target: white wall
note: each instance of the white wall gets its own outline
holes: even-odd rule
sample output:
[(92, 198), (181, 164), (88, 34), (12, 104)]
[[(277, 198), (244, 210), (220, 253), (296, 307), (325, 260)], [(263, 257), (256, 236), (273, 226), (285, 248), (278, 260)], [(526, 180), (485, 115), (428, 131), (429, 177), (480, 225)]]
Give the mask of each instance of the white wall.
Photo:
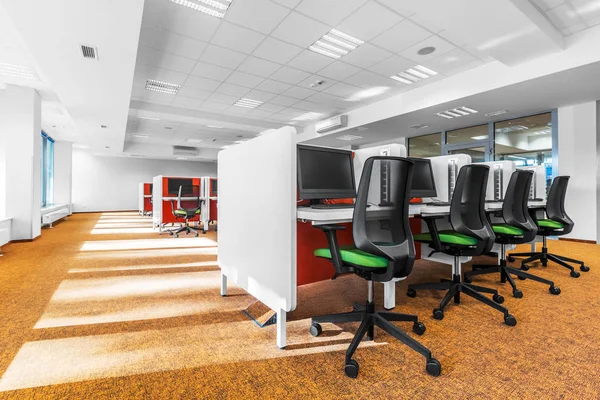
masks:
[(72, 142), (56, 141), (54, 144), (54, 204), (70, 204), (72, 200)]
[(596, 179), (597, 183), (596, 196), (596, 212), (597, 230), (596, 243), (600, 244), (600, 100), (596, 104), (596, 152), (597, 156), (596, 169)]
[(596, 151), (597, 147), (597, 106), (595, 101), (572, 106), (558, 108), (558, 174), (571, 176), (566, 198), (566, 211), (576, 224), (572, 233), (566, 236), (570, 238), (597, 241), (597, 235), (597, 155)]
[(206, 163), (182, 161), (154, 160), (135, 158), (97, 156), (81, 149), (73, 149), (73, 212), (124, 210), (138, 210), (138, 186), (140, 182), (152, 182), (152, 178), (157, 175), (190, 177), (217, 176), (217, 163)]

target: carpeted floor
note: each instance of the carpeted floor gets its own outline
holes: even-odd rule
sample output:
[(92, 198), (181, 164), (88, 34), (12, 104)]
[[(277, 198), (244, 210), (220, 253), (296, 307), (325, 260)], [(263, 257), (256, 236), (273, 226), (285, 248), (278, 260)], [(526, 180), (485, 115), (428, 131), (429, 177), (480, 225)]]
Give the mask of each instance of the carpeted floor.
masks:
[[(430, 315), (443, 293), (423, 292), (411, 300), (405, 293), (407, 283), (437, 280), (450, 274), (448, 266), (418, 262), (411, 277), (397, 286), (397, 311), (418, 314), (428, 330), (420, 339), (443, 365), (443, 375), (435, 379), (424, 372), (424, 358), (377, 329), (375, 342), (362, 344), (354, 357), (360, 364), (360, 376), (354, 381), (343, 374), (344, 353), (357, 324), (324, 325), (326, 333), (318, 338), (309, 336), (310, 315), (348, 311), (353, 301), (363, 302), (367, 293), (364, 281), (352, 276), (302, 287), (298, 310), (289, 315), (288, 348), (282, 351), (275, 346), (275, 326), (261, 329), (240, 312), (254, 301), (240, 289), (230, 286), (230, 296), (221, 299), (216, 261), (216, 233), (177, 239), (152, 233), (150, 219), (131, 213), (76, 214), (52, 229), (44, 229), (41, 238), (31, 243), (14, 243), (3, 247), (4, 256), (0, 258), (0, 398), (31, 399), (267, 399), (343, 398), (348, 399), (404, 398), (426, 399), (600, 399), (600, 263), (600, 246), (579, 243), (550, 241), (550, 251), (585, 260), (592, 270), (577, 279), (570, 278), (567, 270), (555, 265), (532, 268), (532, 272), (554, 280), (563, 292), (558, 296), (549, 295), (547, 287), (528, 281), (517, 281), (525, 296), (521, 299), (512, 298), (508, 286), (500, 288), (509, 309), (519, 322), (515, 328), (505, 326), (501, 314), (466, 297), (460, 306), (449, 305), (444, 321), (435, 321)], [(496, 277), (489, 276), (476, 281), (488, 286), (499, 287)], [(382, 304), (381, 287), (377, 285), (377, 304)], [(401, 325), (410, 332), (411, 325)]]

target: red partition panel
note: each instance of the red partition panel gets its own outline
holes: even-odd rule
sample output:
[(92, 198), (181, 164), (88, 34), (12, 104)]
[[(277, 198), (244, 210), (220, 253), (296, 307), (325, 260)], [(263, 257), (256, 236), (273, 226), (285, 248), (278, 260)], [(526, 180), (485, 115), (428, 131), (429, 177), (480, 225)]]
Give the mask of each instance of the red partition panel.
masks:
[[(182, 222), (184, 219), (177, 219), (173, 214), (173, 209), (170, 200), (163, 200), (167, 197), (177, 198), (178, 193), (169, 193), (168, 186), (168, 182), (170, 178), (177, 179), (188, 179), (190, 178), (163, 177), (163, 193), (162, 216), (162, 222), (167, 223)], [(191, 208), (196, 206), (198, 204), (193, 201), (189, 202), (187, 201), (183, 201), (181, 206)], [(200, 178), (192, 178), (192, 184), (196, 186), (200, 187)], [(193, 218), (189, 219), (190, 222), (195, 221), (197, 222), (200, 221), (200, 213)], [(173, 207), (177, 208), (177, 200), (173, 200)]]
[[(144, 197), (144, 212), (152, 212), (152, 207), (151, 198), (147, 197)], [(152, 195), (150, 188), (152, 184), (150, 183), (144, 183), (143, 190), (143, 192), (145, 196), (150, 195)]]
[(217, 200), (211, 200), (213, 199), (209, 200), (209, 212), (210, 220), (213, 221), (217, 221), (218, 219), (218, 213)]

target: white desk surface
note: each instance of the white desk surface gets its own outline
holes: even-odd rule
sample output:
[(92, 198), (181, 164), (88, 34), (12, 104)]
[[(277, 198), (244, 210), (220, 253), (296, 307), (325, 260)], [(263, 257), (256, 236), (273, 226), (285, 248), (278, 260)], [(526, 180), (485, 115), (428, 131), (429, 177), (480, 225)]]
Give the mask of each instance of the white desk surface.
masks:
[[(424, 205), (421, 209), (421, 215), (445, 215), (449, 214), (450, 210), (450, 206), (440, 206)], [(503, 204), (502, 200), (497, 202), (490, 202), (485, 204), (486, 211), (491, 211), (502, 210)], [(530, 201), (527, 205), (531, 207), (540, 206), (544, 206), (546, 202), (544, 201)]]
[[(178, 197), (162, 197), (163, 201), (169, 201), (174, 200), (174, 201), (178, 200)], [(185, 201), (189, 201), (198, 199), (198, 198), (199, 197), (182, 197), (182, 200)], [(207, 198), (203, 197), (200, 197), (199, 199), (201, 200), (205, 200)]]
[(151, 195), (143, 195), (144, 198), (150, 198), (153, 196)]

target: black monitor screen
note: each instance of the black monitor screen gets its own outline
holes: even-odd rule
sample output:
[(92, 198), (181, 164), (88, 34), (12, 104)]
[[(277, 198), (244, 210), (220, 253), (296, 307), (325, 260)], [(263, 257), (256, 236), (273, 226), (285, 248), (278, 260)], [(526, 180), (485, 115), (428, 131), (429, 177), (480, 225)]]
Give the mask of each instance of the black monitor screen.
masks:
[(431, 163), (431, 161), (427, 159), (417, 158), (410, 158), (408, 159), (414, 162), (413, 179), (409, 197), (415, 198), (424, 197), (436, 197), (437, 195), (433, 173)]
[(298, 182), (299, 194), (302, 199), (348, 198), (352, 198), (356, 197), (352, 152), (343, 150), (324, 148), (302, 145), (298, 145)]
[(217, 192), (218, 188), (217, 183), (217, 179), (212, 179), (210, 180), (211, 184), (211, 195), (216, 196), (217, 196)]
[(149, 187), (149, 194), (153, 194), (153, 184), (150, 184)]
[(169, 178), (168, 181), (168, 193), (177, 196), (179, 193), (179, 189), (182, 185), (182, 195), (193, 195), (193, 179)]

